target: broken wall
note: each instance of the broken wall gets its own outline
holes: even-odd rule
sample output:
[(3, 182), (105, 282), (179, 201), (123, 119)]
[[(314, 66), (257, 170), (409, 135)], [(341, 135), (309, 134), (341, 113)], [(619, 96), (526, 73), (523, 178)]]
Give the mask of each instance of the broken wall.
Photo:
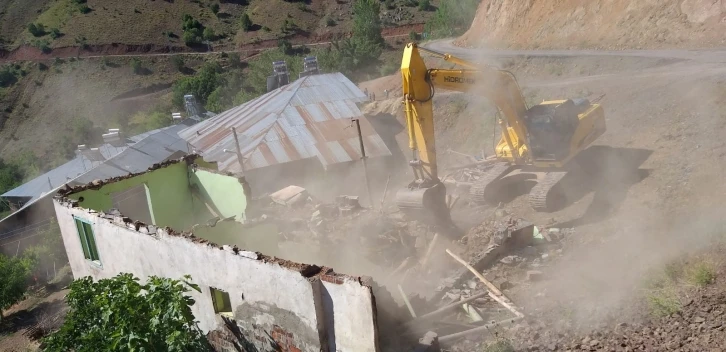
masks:
[[(204, 332), (213, 332), (211, 342), (224, 350), (234, 351), (237, 345), (250, 351), (249, 345), (261, 351), (280, 349), (287, 351), (378, 351), (375, 306), (370, 286), (363, 284), (358, 278), (342, 275), (314, 266), (293, 263), (227, 247), (223, 249), (195, 238), (172, 233), (160, 228), (150, 230), (143, 225), (137, 230), (132, 222), (125, 223), (122, 217), (106, 215), (81, 208), (67, 199), (56, 198), (54, 205), (72, 271), (75, 278), (90, 276), (95, 280), (112, 277), (122, 273), (131, 273), (143, 279), (151, 275), (174, 278), (189, 274), (202, 292), (189, 292), (196, 302), (191, 309)], [(91, 224), (100, 259), (100, 264), (88, 261), (84, 257), (74, 218), (81, 218)], [(224, 315), (215, 313), (211, 297), (211, 287), (229, 293), (232, 312)], [(232, 334), (224, 321), (223, 315), (229, 317), (241, 330), (241, 335)]]
[[(147, 188), (147, 197), (150, 214), (154, 225), (161, 226), (167, 226), (179, 229), (187, 228), (194, 224), (193, 214), (195, 214), (187, 174), (187, 164), (183, 162), (178, 162), (131, 177), (121, 179), (103, 185), (97, 189), (88, 189), (74, 194), (70, 197), (79, 201), (80, 206), (98, 211), (107, 211), (114, 207), (112, 195), (129, 189), (136, 186), (143, 185)], [(119, 209), (123, 214), (125, 209)]]
[(247, 200), (242, 185), (236, 177), (222, 174), (211, 170), (207, 170), (200, 168), (194, 168), (190, 170), (189, 178), (190, 183), (194, 190), (198, 191), (200, 197), (212, 207), (214, 211), (222, 218), (226, 218), (233, 217), (237, 220), (243, 220), (247, 204)]

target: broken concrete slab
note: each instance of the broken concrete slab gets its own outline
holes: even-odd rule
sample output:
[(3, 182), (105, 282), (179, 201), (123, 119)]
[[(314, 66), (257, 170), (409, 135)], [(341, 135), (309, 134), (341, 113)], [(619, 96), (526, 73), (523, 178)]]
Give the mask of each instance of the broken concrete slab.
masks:
[(438, 335), (434, 332), (429, 331), (420, 339), (418, 344), (413, 352), (440, 352), (441, 350), (440, 345), (438, 339)]
[(286, 187), (271, 194), (270, 197), (272, 201), (278, 204), (288, 206), (298, 204), (305, 201), (308, 197), (307, 191), (305, 188), (293, 185), (289, 185), (291, 186)]

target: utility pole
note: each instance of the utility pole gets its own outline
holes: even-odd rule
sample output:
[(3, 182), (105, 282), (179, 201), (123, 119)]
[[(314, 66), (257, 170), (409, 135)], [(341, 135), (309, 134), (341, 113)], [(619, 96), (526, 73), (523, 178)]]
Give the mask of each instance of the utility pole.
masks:
[(237, 158), (243, 175), (245, 174), (243, 159), (240, 146), (236, 129), (236, 127), (232, 127), (232, 130), (235, 141), (236, 151)]
[(360, 123), (360, 118), (355, 119), (359, 141), (361, 152), (361, 156), (364, 172), (363, 171), (365, 182), (367, 195), (371, 208), (373, 208), (373, 199), (371, 195), (369, 181), (367, 173), (367, 166), (365, 150), (363, 140)]

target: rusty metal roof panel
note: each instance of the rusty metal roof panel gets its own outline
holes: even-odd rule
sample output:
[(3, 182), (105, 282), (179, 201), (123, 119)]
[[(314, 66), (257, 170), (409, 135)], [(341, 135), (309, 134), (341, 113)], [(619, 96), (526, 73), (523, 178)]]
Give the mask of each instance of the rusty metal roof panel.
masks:
[(369, 156), (392, 155), (368, 121), (364, 119), (356, 103), (367, 101), (367, 96), (343, 75), (339, 73), (332, 73), (305, 77), (239, 106), (226, 111), (183, 131), (178, 134), (194, 147), (207, 161), (216, 161), (221, 170), (236, 172), (242, 171), (234, 153), (226, 153), (224, 148), (234, 152), (236, 148), (231, 128), (237, 129), (241, 152), (246, 158), (245, 169), (253, 169), (296, 160), (317, 157), (324, 166), (336, 163), (360, 159), (357, 131), (352, 124), (352, 118), (361, 118), (361, 127), (367, 148), (371, 144)]

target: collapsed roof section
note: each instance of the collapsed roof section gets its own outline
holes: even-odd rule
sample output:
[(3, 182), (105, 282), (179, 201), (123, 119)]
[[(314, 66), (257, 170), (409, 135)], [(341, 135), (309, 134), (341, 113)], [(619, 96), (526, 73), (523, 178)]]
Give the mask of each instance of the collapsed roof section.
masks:
[[(244, 159), (244, 169), (249, 170), (299, 160), (316, 158), (326, 168), (332, 164), (354, 161), (361, 158), (360, 144), (354, 120), (359, 119), (367, 157), (390, 156), (391, 152), (355, 104), (367, 101), (366, 95), (341, 73), (331, 73), (304, 77), (244, 104), (221, 113), (214, 117), (181, 131), (179, 135), (195, 148), (209, 162), (217, 162), (220, 170), (238, 173), (242, 171), (235, 154), (238, 146)], [(239, 141), (237, 146), (232, 128), (236, 129)]]

